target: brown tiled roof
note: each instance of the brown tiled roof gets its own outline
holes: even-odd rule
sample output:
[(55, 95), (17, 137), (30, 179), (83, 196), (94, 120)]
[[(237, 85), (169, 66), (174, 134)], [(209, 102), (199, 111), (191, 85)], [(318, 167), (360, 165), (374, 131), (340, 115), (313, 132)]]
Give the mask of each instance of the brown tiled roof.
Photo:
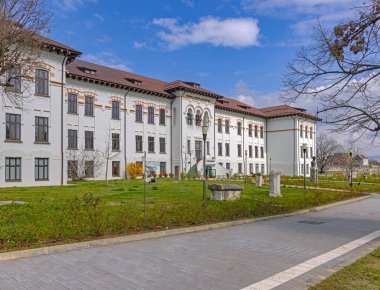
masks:
[(49, 49), (62, 50), (59, 52), (68, 52), (68, 56), (72, 58), (71, 60), (73, 60), (73, 59), (81, 54), (81, 52), (71, 47), (58, 42), (46, 37), (40, 35), (36, 35), (35, 37), (37, 41), (41, 42), (42, 43), (44, 48), (51, 50)]
[(190, 91), (204, 95), (214, 98), (218, 99), (219, 98), (223, 98), (222, 96), (211, 91), (199, 87), (195, 87), (186, 82), (179, 80), (171, 82), (170, 82), (165, 85), (165, 90), (168, 91), (183, 90)]
[(229, 98), (224, 97), (221, 99), (216, 101), (215, 107), (220, 109), (238, 112), (240, 113), (244, 113), (261, 117), (265, 118), (266, 117), (267, 117), (265, 113), (258, 109), (254, 107), (248, 105), (237, 100)]
[(296, 115), (308, 118), (317, 121), (321, 121), (321, 119), (319, 118), (306, 113), (306, 110), (299, 108), (292, 107), (287, 105), (278, 105), (280, 106), (276, 106), (264, 108), (259, 109), (262, 111), (266, 114), (268, 118), (285, 117), (287, 116)]

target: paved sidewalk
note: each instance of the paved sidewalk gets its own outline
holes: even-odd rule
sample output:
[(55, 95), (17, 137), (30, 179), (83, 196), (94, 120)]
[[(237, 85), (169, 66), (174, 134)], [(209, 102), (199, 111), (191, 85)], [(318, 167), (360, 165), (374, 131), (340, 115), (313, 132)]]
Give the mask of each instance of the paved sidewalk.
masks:
[[(367, 199), (317, 212), (208, 231), (87, 249), (45, 256), (0, 262), (0, 289), (183, 289), (240, 289), (262, 280), (367, 235), (380, 229), (380, 195), (375, 195)], [(380, 245), (380, 239), (378, 238), (278, 287), (278, 289), (300, 289), (318, 276), (326, 276), (330, 269), (350, 261), (366, 252), (371, 247)]]

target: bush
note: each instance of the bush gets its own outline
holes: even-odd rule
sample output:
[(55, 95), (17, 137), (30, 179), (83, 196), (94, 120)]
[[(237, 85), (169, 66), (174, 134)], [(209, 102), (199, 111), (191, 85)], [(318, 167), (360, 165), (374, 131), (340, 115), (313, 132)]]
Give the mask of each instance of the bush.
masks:
[(127, 165), (127, 169), (128, 175), (131, 179), (136, 179), (137, 176), (142, 176), (143, 172), (143, 168), (141, 164), (139, 163), (130, 163)]

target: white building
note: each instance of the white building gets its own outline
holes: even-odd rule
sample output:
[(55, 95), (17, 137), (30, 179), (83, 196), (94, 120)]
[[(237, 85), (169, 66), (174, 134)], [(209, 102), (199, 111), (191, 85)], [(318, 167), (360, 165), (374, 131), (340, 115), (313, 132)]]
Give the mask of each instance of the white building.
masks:
[[(279, 170), (288, 175), (303, 175), (303, 160), (302, 144), (307, 143), (306, 160), (306, 170), (308, 175), (312, 156), (315, 152), (316, 123), (319, 119), (306, 113), (303, 109), (281, 106), (258, 109), (207, 90), (196, 83), (181, 81), (166, 82), (78, 60), (80, 52), (49, 39), (44, 39), (44, 49), (32, 78), (19, 80), (21, 84), (31, 82), (33, 90), (21, 105), (16, 105), (3, 98), (1, 102), (0, 118), (3, 125), (0, 134), (2, 142), (0, 154), (0, 186), (25, 186), (65, 184), (72, 174), (85, 175), (90, 179), (104, 179), (106, 174), (109, 179), (127, 178), (126, 163), (142, 162), (143, 152), (147, 151), (147, 161), (157, 165), (156, 171), (178, 175), (182, 173), (202, 171), (203, 145), (206, 149), (207, 165), (216, 170), (216, 175), (265, 173), (271, 170)], [(202, 126), (205, 119), (209, 119), (206, 143), (203, 144)]]

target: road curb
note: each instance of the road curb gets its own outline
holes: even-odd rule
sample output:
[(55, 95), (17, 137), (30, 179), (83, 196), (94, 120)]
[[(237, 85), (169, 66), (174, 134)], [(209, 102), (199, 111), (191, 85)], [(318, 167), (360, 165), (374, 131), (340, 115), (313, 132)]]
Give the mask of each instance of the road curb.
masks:
[(273, 219), (320, 211), (326, 209), (333, 207), (363, 200), (372, 196), (372, 194), (338, 202), (309, 209), (301, 210), (295, 212), (270, 216), (248, 219), (224, 222), (181, 228), (137, 234), (87, 241), (39, 248), (2, 253), (0, 255), (0, 261), (12, 260), (25, 258), (59, 253), (95, 247), (118, 244), (155, 238), (165, 237), (182, 234), (191, 233), (240, 225)]

